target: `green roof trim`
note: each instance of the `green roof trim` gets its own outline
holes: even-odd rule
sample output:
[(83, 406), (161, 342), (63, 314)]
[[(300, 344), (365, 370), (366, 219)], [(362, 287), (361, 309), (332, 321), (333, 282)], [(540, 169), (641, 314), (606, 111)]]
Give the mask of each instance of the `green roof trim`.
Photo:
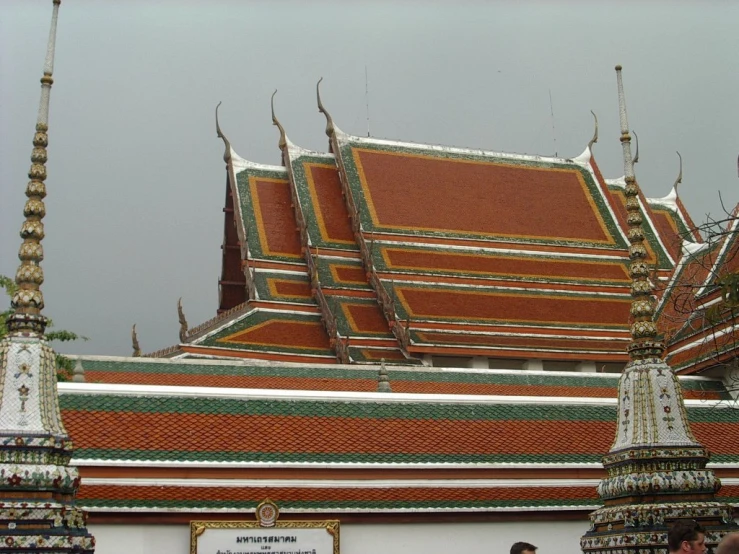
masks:
[[(377, 368), (363, 368), (349, 369), (338, 365), (326, 367), (264, 365), (242, 364), (205, 364), (166, 362), (147, 362), (141, 358), (130, 358), (131, 361), (90, 359), (82, 357), (82, 366), (85, 371), (116, 373), (120, 372), (198, 375), (237, 375), (242, 376), (300, 378), (312, 379), (377, 380)], [(549, 373), (541, 374), (519, 371), (507, 373), (447, 371), (425, 368), (407, 370), (391, 369), (389, 375), (391, 382), (398, 381), (473, 384), (495, 384), (517, 386), (565, 386), (583, 389), (583, 395), (587, 397), (587, 388), (617, 388), (620, 374), (600, 374), (596, 376)], [(731, 397), (720, 380), (686, 379), (681, 377), (680, 382), (683, 390), (719, 393), (725, 400)], [(418, 363), (418, 360), (408, 360), (409, 363)], [(387, 365), (392, 365), (396, 361), (390, 360)]]
[(328, 348), (322, 349), (310, 349), (277, 344), (270, 344), (264, 345), (252, 343), (243, 343), (224, 340), (229, 336), (241, 332), (245, 332), (258, 325), (271, 321), (283, 321), (314, 322), (320, 325), (320, 314), (300, 314), (292, 312), (257, 310), (232, 322), (216, 332), (198, 339), (193, 343), (199, 346), (209, 346), (242, 350), (265, 352), (278, 352), (300, 354), (308, 354), (334, 356), (333, 352)]
[(297, 283), (303, 282), (310, 288), (310, 284), (307, 274), (303, 275), (298, 275), (283, 273), (258, 271), (260, 272), (255, 272), (255, 286), (259, 296), (260, 301), (265, 301), (293, 302), (303, 304), (317, 306), (316, 302), (312, 297), (294, 296), (275, 296), (269, 286), (269, 279), (277, 279), (281, 281), (293, 281)]
[[(372, 401), (368, 402), (335, 400), (325, 401), (292, 399), (224, 398), (161, 396), (132, 396), (100, 394), (60, 394), (61, 407), (65, 410), (86, 411), (185, 414), (207, 414), (248, 416), (311, 417), (363, 419), (478, 421), (616, 421), (616, 405), (567, 404), (497, 403), (455, 404), (423, 402), (390, 402)], [(690, 421), (694, 423), (739, 423), (739, 410), (704, 407), (691, 407), (687, 409)]]
[[(384, 249), (451, 254), (468, 254), (472, 256), (483, 256), (493, 259), (514, 259), (525, 258), (536, 261), (546, 262), (550, 261), (583, 263), (583, 259), (572, 256), (552, 256), (539, 253), (531, 253), (524, 250), (508, 253), (497, 252), (493, 254), (482, 252), (466, 252), (432, 245), (424, 246), (392, 244), (376, 245), (372, 254), (372, 259), (377, 272), (391, 272), (395, 274), (414, 274), (448, 276), (466, 276), (482, 278), (493, 280), (529, 282), (593, 284), (604, 285), (627, 286), (631, 283), (627, 271), (621, 280), (590, 279), (580, 276), (576, 277), (558, 276), (554, 278), (550, 276), (510, 275), (498, 275), (487, 272), (463, 271), (465, 270), (400, 268), (388, 267), (383, 253)], [(617, 261), (610, 259), (601, 259), (597, 256), (593, 256), (586, 261), (600, 261), (603, 263), (618, 264), (628, 267), (628, 259)]]
[(336, 169), (336, 164), (334, 156), (320, 155), (311, 155), (307, 151), (290, 159), (292, 178), (299, 200), (302, 212), (313, 247), (326, 248), (355, 251), (360, 250), (355, 243), (347, 243), (328, 240), (322, 236), (318, 224), (318, 217), (317, 212), (319, 208), (314, 202), (310, 189), (304, 165), (306, 163), (330, 166)]
[(244, 229), (251, 259), (258, 259), (276, 261), (285, 261), (293, 263), (302, 263), (303, 259), (299, 257), (270, 254), (263, 252), (259, 236), (259, 230), (255, 217), (254, 204), (249, 183), (250, 178), (254, 177), (260, 179), (276, 179), (287, 182), (288, 178), (287, 170), (248, 167), (236, 174), (236, 185), (238, 196), (239, 208), (242, 220), (240, 222)]

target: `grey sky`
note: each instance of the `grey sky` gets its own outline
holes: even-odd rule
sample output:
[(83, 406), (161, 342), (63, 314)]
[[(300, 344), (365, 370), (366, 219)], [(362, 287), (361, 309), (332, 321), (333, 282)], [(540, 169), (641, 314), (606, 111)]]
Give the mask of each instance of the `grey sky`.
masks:
[[(682, 153), (685, 166), (681, 196), (696, 221), (720, 212), (718, 190), (730, 209), (737, 201), (739, 53), (738, 2), (448, 2), (345, 2), (137, 1), (115, 2), (64, 0), (61, 6), (51, 104), (45, 254), (45, 312), (57, 325), (90, 336), (91, 342), (61, 347), (61, 351), (130, 355), (130, 325), (136, 321), (143, 350), (152, 351), (177, 342), (176, 300), (181, 295), (188, 320), (194, 326), (216, 314), (225, 185), (222, 143), (215, 136), (213, 111), (221, 99), (221, 126), (239, 155), (255, 162), (279, 164), (278, 131), (270, 124), (269, 97), (277, 87), (276, 110), (292, 141), (305, 148), (325, 150), (324, 120), (315, 107), (315, 82), (323, 75), (323, 102), (344, 132), (366, 135), (365, 64), (368, 68), (371, 135), (408, 141), (547, 155), (577, 156), (592, 136), (592, 108), (600, 119), (600, 139), (594, 155), (607, 179), (622, 175), (614, 64), (623, 64), (630, 126), (639, 134), (641, 153), (636, 176), (648, 196), (666, 196), (678, 172), (676, 149)], [(0, 16), (0, 273), (13, 275), (18, 264), (19, 231), (51, 9), (51, 0), (2, 0)], [(549, 90), (555, 108), (553, 133)]]

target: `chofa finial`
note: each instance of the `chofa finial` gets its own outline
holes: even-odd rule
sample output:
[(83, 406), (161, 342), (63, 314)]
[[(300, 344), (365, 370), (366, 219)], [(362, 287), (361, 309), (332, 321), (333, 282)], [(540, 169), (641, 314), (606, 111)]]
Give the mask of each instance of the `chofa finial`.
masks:
[(317, 101), (318, 109), (320, 113), (324, 114), (327, 122), (325, 131), (327, 136), (331, 137), (335, 131), (335, 127), (331, 116), (328, 112), (323, 105), (320, 94), (320, 85), (324, 77), (321, 77), (317, 83), (316, 87)]
[(638, 136), (635, 130), (631, 130), (634, 136), (635, 142), (635, 155), (634, 155), (632, 163), (634, 164), (638, 163), (639, 159), (639, 143)]
[(132, 329), (131, 337), (132, 341), (133, 357), (141, 357), (141, 351), (137, 335), (136, 328), (136, 324), (133, 324)]
[(679, 174), (673, 185), (674, 190), (677, 192), (678, 185), (682, 183), (683, 171), (683, 166), (681, 154), (677, 150), (676, 152), (679, 158)]
[(182, 307), (181, 298), (180, 296), (177, 303), (178, 317), (180, 325), (179, 336), (180, 342), (185, 342), (187, 338), (188, 328), (188, 323), (185, 317), (184, 311)]
[(224, 143), (225, 149), (223, 157), (225, 163), (228, 164), (231, 159), (231, 146), (229, 141), (222, 132), (219, 123), (218, 110), (222, 102), (220, 100), (215, 109), (215, 116), (216, 124), (217, 136), (222, 139)]
[(283, 127), (276, 117), (275, 113), (274, 104), (274, 98), (277, 93), (277, 89), (276, 88), (271, 97), (271, 112), (273, 125), (277, 126), (279, 130), (280, 134), (279, 145), (280, 150), (284, 150), (287, 145), (287, 140), (285, 131)]
[(593, 115), (594, 119), (594, 132), (593, 136), (589, 142), (588, 147), (592, 152), (592, 148), (594, 144), (598, 142), (598, 120), (597, 116), (593, 110), (591, 110), (591, 114)]

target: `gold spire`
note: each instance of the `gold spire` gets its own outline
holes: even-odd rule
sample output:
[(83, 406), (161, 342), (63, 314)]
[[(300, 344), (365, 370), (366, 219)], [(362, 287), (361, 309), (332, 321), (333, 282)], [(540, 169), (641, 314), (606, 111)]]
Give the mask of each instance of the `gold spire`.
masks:
[(593, 146), (598, 140), (598, 121), (597, 116), (593, 110), (591, 110), (591, 114), (593, 115), (595, 124), (593, 137), (591, 139), (588, 144), (588, 148), (592, 151)]
[(225, 147), (224, 155), (223, 156), (224, 162), (228, 165), (231, 159), (231, 146), (229, 141), (222, 132), (219, 125), (218, 113), (218, 109), (222, 102), (219, 101), (218, 105), (216, 106), (215, 113), (216, 124), (217, 136), (223, 140)]
[(279, 146), (280, 150), (284, 150), (287, 145), (287, 140), (285, 131), (283, 127), (276, 117), (274, 107), (274, 98), (277, 92), (276, 88), (272, 95), (271, 100), (271, 109), (272, 119), (273, 125), (277, 126), (280, 132)]
[(630, 266), (629, 271), (632, 281), (631, 290), (632, 300), (630, 313), (633, 319), (631, 326), (632, 339), (628, 349), (631, 360), (661, 357), (664, 351), (664, 345), (657, 340), (657, 329), (653, 320), (654, 314), (654, 304), (652, 296), (652, 286), (649, 280), (649, 268), (645, 261), (647, 253), (645, 246), (639, 198), (639, 186), (635, 177), (630, 143), (631, 139), (629, 132), (621, 72), (621, 66), (616, 66), (621, 134), (620, 140), (622, 144), (626, 186), (625, 188), (628, 230)]
[(316, 88), (318, 110), (326, 117), (327, 122), (325, 131), (327, 136), (331, 137), (335, 131), (335, 127), (331, 116), (323, 106), (320, 94), (320, 85), (323, 79), (322, 76), (317, 83)]
[(44, 229), (42, 221), (45, 214), (45, 206), (43, 200), (46, 195), (46, 188), (44, 182), (47, 176), (45, 166), (47, 159), (49, 103), (53, 69), (58, 10), (61, 0), (54, 0), (52, 20), (41, 84), (41, 95), (31, 158), (32, 163), (28, 175), (30, 179), (26, 189), (27, 201), (24, 208), (25, 220), (21, 228), (20, 235), (23, 241), (19, 251), (20, 265), (16, 273), (15, 280), (18, 287), (10, 303), (14, 312), (7, 320), (8, 331), (12, 333), (32, 333), (43, 334), (47, 321), (41, 312), (44, 306), (43, 295), (39, 286), (45, 281), (40, 263), (43, 259), (43, 250), (41, 243), (44, 237)]

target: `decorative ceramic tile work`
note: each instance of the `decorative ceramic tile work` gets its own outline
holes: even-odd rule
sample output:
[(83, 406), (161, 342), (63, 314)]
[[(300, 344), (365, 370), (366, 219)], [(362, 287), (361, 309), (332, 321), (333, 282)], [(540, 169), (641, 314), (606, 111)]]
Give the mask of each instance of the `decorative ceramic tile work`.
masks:
[(300, 312), (285, 308), (281, 310), (275, 309), (254, 310), (234, 320), (226, 323), (213, 331), (194, 341), (193, 345), (260, 351), (319, 354), (331, 354), (328, 337), (320, 321), (320, 313)]
[[(341, 184), (333, 155), (315, 153), (304, 150), (288, 142), (285, 153), (289, 163), (289, 173), (294, 199), (295, 217), (301, 230), (301, 237), (313, 295), (321, 309), (322, 319), (338, 359), (342, 363), (354, 363), (351, 353), (356, 351), (353, 347), (370, 344), (380, 338), (387, 344), (374, 344), (399, 351), (401, 346), (390, 331), (389, 325), (361, 268), (351, 264), (358, 248), (342, 193)], [(364, 363), (381, 363), (381, 358), (362, 357)], [(358, 298), (355, 292), (348, 296), (350, 291), (364, 291), (365, 298)], [(331, 290), (338, 283), (338, 290)]]
[(708, 467), (711, 437), (706, 437), (700, 442), (698, 422), (691, 426), (677, 377), (663, 359), (665, 348), (655, 323), (655, 304), (647, 257), (644, 218), (645, 207), (634, 171), (620, 65), (616, 66), (621, 133), (625, 173), (625, 205), (627, 213), (632, 300), (630, 312), (631, 341), (628, 347), (629, 360), (619, 380), (618, 415), (614, 442), (602, 461), (608, 475), (599, 483), (598, 492), (603, 506), (590, 514), (590, 528), (581, 539), (581, 549), (587, 554), (611, 554), (628, 550), (651, 552), (658, 546), (663, 549), (665, 531), (671, 521), (680, 518), (693, 518), (706, 528), (706, 546), (715, 546), (722, 536), (739, 528), (733, 518), (733, 506), (715, 498), (721, 486), (713, 469)]
[(302, 259), (299, 235), (295, 227), (285, 224), (294, 220), (292, 212), (288, 178), (286, 169), (274, 167), (247, 167), (236, 173), (236, 187), (238, 202), (246, 239), (251, 257), (256, 260), (262, 259), (300, 263)]
[[(617, 342), (626, 340), (629, 301), (626, 239), (606, 188), (591, 165), (589, 156), (571, 160), (505, 154), (351, 137), (335, 129), (332, 138), (348, 208), (366, 271), (394, 334), (411, 354), (562, 359), (580, 355), (583, 359), (626, 360)], [(604, 349), (581, 335), (609, 329), (611, 342)], [(549, 327), (562, 330), (554, 343), (535, 338), (536, 330)]]
[[(300, 365), (260, 364), (254, 361), (234, 362), (207, 360), (151, 360), (141, 358), (82, 357), (82, 365), (88, 383), (115, 383), (231, 387), (238, 388), (316, 390), (375, 391), (377, 384), (377, 368), (355, 366), (304, 364)], [(439, 394), (463, 394), (616, 398), (619, 375), (601, 374), (491, 370), (472, 372), (464, 370), (444, 370), (436, 368), (415, 368), (411, 369), (389, 368), (388, 373), (395, 392)], [(731, 398), (720, 380), (692, 377), (679, 379), (685, 399), (715, 400)], [(396, 358), (386, 355), (386, 360), (389, 365), (394, 363)], [(373, 349), (362, 355), (379, 356)]]
[[(591, 245), (606, 248), (624, 248), (626, 244), (591, 172), (576, 164), (562, 159), (550, 159), (399, 143), (353, 137), (338, 135), (339, 151), (350, 187), (360, 205), (361, 219), (365, 232), (393, 232), (486, 239), (504, 239), (517, 242), (568, 244), (574, 246)], [(547, 196), (553, 203), (540, 201), (552, 188), (557, 190), (556, 196)]]
[[(521, 402), (486, 403), (481, 401), (460, 403), (398, 401), (306, 400), (295, 398), (241, 396), (225, 398), (170, 396), (132, 396), (111, 394), (61, 394), (63, 416), (76, 445), (78, 459), (201, 461), (348, 463), (534, 463), (599, 462), (615, 434), (616, 407), (612, 405)], [(737, 461), (739, 449), (734, 437), (739, 425), (739, 416), (734, 410), (717, 409), (707, 404), (687, 409), (697, 437), (713, 452), (713, 462)]]
[(0, 548), (8, 552), (21, 553), (52, 552), (62, 554), (74, 553), (87, 554), (94, 552), (95, 540), (86, 527), (86, 514), (75, 505), (75, 497), (80, 481), (77, 467), (70, 465), (73, 448), (61, 419), (56, 384), (56, 358), (44, 335), (49, 320), (42, 314), (44, 302), (41, 286), (45, 280), (41, 265), (44, 255), (41, 243), (45, 235), (43, 221), (46, 211), (44, 200), (46, 193), (49, 100), (52, 83), (57, 22), (60, 0), (54, 0), (52, 18), (41, 85), (41, 97), (33, 142), (26, 194), (27, 198), (20, 235), (23, 240), (18, 253), (20, 263), (16, 273), (10, 311), (3, 322), (6, 332), (0, 343)]

